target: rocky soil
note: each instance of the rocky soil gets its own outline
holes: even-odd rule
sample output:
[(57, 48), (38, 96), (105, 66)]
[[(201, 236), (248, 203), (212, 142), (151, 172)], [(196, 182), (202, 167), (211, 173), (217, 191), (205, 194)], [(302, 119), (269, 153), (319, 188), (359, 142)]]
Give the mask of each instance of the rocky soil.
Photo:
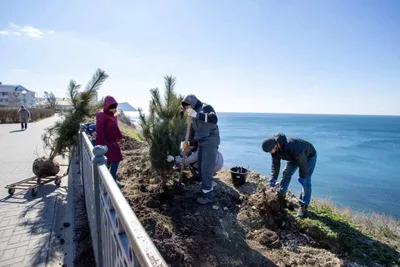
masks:
[(147, 146), (128, 137), (123, 145), (124, 160), (119, 170), (119, 177), (126, 186), (123, 190), (124, 195), (167, 263), (173, 266), (359, 266), (347, 259), (345, 253), (334, 243), (325, 242), (326, 237), (318, 229), (301, 227), (292, 213), (297, 207), (297, 199), (289, 193), (285, 201), (278, 199), (275, 189), (267, 186), (266, 179), (255, 173), (250, 173), (247, 178), (247, 183), (238, 187), (233, 186), (229, 171), (221, 171), (216, 175), (215, 202), (210, 205), (198, 205), (195, 200), (200, 194), (199, 182), (187, 172), (184, 177), (185, 189), (183, 194), (176, 194), (172, 181), (178, 178), (179, 173), (156, 174), (150, 167), (147, 156)]

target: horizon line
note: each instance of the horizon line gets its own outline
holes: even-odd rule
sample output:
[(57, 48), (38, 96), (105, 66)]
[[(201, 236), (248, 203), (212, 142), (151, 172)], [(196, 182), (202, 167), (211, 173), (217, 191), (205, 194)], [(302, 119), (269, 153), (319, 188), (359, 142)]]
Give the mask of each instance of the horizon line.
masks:
[(336, 115), (355, 116), (400, 116), (400, 114), (367, 114), (347, 113), (305, 113), (281, 112), (255, 112), (247, 111), (243, 112), (225, 111), (220, 111), (216, 113), (232, 113), (251, 114), (273, 114), (296, 115)]
[[(232, 113), (241, 114), (266, 114), (285, 115), (330, 115), (335, 116), (333, 115), (348, 116), (382, 116), (399, 117), (400, 115), (400, 114), (366, 114), (346, 113), (302, 113), (282, 112), (258, 112), (246, 111), (242, 112), (228, 111), (220, 111), (216, 113), (229, 113), (234, 114)], [(132, 112), (138, 112), (138, 110), (139, 109), (135, 107), (133, 108), (138, 109), (135, 111), (129, 111)]]

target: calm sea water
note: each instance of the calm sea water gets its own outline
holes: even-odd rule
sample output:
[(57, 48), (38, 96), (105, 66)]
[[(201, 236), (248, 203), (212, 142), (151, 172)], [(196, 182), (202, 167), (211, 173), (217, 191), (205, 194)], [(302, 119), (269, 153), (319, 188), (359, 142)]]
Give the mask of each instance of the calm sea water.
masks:
[[(220, 150), (224, 157), (226, 169), (240, 164), (266, 176), (270, 176), (271, 156), (263, 152), (261, 148), (261, 143), (263, 139), (277, 132), (284, 132), (287, 136), (299, 137), (309, 141), (314, 145), (318, 153), (317, 165), (312, 178), (313, 182), (313, 196), (325, 199), (329, 199), (339, 206), (347, 206), (359, 212), (375, 212), (388, 214), (400, 218), (400, 116), (369, 116), (277, 114), (232, 113), (218, 113), (221, 138)], [(295, 173), (289, 189), (295, 193), (299, 193), (301, 189)], [(284, 167), (284, 161), (281, 167), (281, 174)]]
[[(219, 122), (221, 138), (220, 150), (225, 160), (225, 167), (229, 168), (236, 165), (249, 166), (251, 170), (266, 176), (270, 176), (271, 156), (261, 150), (262, 139), (278, 132), (284, 132), (287, 136), (299, 137), (309, 141), (314, 145), (318, 153), (317, 165), (312, 178), (313, 184), (313, 196), (331, 200), (339, 206), (348, 206), (357, 211), (385, 213), (400, 218), (400, 116), (362, 116), (340, 115), (307, 115), (272, 114), (219, 113)], [(292, 178), (290, 187), (291, 191), (297, 193), (301, 190), (296, 173)], [(284, 166), (282, 163), (281, 174)]]

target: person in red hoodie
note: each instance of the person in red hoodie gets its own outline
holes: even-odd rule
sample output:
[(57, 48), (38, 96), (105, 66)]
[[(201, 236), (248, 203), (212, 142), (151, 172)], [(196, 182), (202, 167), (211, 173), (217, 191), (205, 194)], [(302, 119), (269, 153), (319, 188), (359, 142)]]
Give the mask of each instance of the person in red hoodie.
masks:
[(105, 155), (106, 155), (107, 159), (107, 165), (112, 176), (116, 182), (121, 189), (124, 185), (119, 182), (117, 178), (117, 171), (120, 161), (123, 159), (121, 150), (119, 146), (119, 142), (121, 142), (123, 138), (122, 134), (119, 128), (116, 113), (118, 104), (116, 100), (111, 96), (105, 96), (103, 110), (97, 113), (96, 118), (96, 145), (105, 146), (107, 151)]

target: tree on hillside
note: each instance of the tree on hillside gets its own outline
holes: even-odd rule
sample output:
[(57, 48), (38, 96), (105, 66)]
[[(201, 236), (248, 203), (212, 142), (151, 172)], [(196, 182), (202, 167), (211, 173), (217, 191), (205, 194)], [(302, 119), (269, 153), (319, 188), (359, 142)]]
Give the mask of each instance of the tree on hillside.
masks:
[(57, 100), (53, 92), (49, 92), (45, 91), (44, 93), (45, 103), (45, 108), (51, 109), (55, 109), (57, 105)]
[(84, 91), (79, 91), (81, 85), (77, 84), (74, 80), (71, 80), (68, 87), (68, 96), (73, 108), (63, 113), (63, 119), (46, 129), (46, 132), (41, 136), (44, 143), (44, 148), (50, 152), (49, 157), (47, 158), (39, 158), (35, 160), (33, 168), (35, 174), (39, 177), (51, 176), (56, 174), (51, 174), (51, 171), (47, 171), (44, 165), (48, 166), (52, 164), (58, 164), (53, 160), (58, 154), (63, 156), (72, 148), (78, 145), (78, 134), (80, 125), (90, 118), (93, 118), (103, 102), (92, 104), (93, 97), (107, 78), (108, 76), (103, 70), (98, 69), (93, 76), (87, 85)]
[(174, 89), (176, 79), (172, 76), (164, 76), (164, 82), (165, 86), (164, 93), (164, 97), (161, 96), (158, 88), (152, 89), (150, 90), (151, 96), (149, 107), (149, 113), (146, 117), (141, 108), (139, 111), (140, 125), (143, 129), (142, 133), (144, 138), (150, 147), (150, 156), (152, 167), (159, 172), (168, 171), (172, 166), (165, 161), (168, 154), (175, 155), (179, 153), (180, 143), (185, 121), (179, 117), (179, 111), (181, 106), (182, 96), (176, 94)]

